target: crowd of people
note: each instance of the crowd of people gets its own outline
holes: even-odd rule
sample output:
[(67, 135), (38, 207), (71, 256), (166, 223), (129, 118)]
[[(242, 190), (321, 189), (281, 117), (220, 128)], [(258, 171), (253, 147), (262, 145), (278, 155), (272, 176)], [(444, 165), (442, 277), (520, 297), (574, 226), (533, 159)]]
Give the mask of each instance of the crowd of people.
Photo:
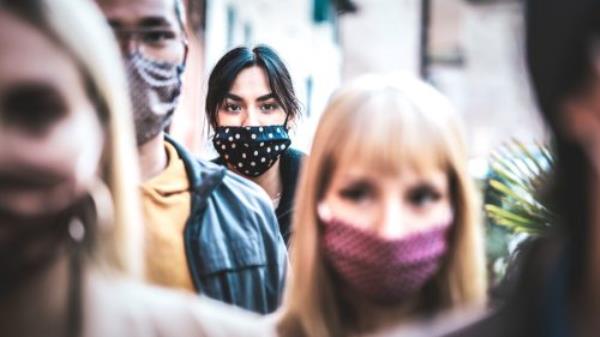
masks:
[(291, 147), (290, 133), (301, 116), (301, 107), (284, 61), (267, 45), (234, 48), (223, 56), (209, 74), (205, 112), (217, 158), (202, 161), (167, 133), (179, 102), (188, 58), (187, 16), (183, 0), (0, 0), (0, 269), (0, 330), (2, 336), (269, 336), (292, 337), (395, 336), (596, 336), (600, 303), (600, 215), (594, 201), (600, 197), (600, 60), (598, 50), (600, 1), (588, 0), (525, 0), (527, 65), (540, 110), (553, 132), (557, 159), (552, 185), (543, 187), (560, 221), (555, 231), (530, 244), (521, 255), (511, 292), (500, 307), (489, 301), (479, 192), (467, 170), (467, 149), (459, 116), (448, 99), (427, 83), (410, 75), (366, 74), (342, 86), (332, 95), (322, 115), (308, 155)]

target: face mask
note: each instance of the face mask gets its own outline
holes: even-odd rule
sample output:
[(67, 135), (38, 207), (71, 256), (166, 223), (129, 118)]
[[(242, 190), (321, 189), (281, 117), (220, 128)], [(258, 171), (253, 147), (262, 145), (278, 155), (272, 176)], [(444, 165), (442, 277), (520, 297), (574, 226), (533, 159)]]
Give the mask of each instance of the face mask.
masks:
[[(51, 159), (47, 158), (38, 162), (22, 161), (10, 161), (0, 167), (0, 191), (11, 191), (15, 194), (15, 199), (4, 199), (0, 204), (0, 271), (0, 299), (45, 271), (61, 255), (67, 253), (71, 255), (76, 251), (72, 249), (80, 243), (91, 238), (98, 218), (92, 200), (96, 190), (105, 191), (96, 187), (99, 183), (98, 170), (101, 164), (103, 138), (99, 129), (95, 131), (91, 128), (86, 128), (88, 141), (75, 143), (71, 149), (60, 149)], [(111, 195), (107, 187), (105, 194)], [(52, 136), (49, 141), (54, 142)]]
[[(33, 216), (25, 216), (13, 213), (11, 210), (0, 207), (0, 226), (4, 226), (3, 231), (5, 236), (1, 239), (0, 252), (0, 299), (47, 269), (57, 257), (67, 249), (82, 242), (84, 233), (88, 240), (96, 224), (91, 219), (96, 218), (95, 210), (89, 205), (93, 204), (88, 194), (70, 196), (70, 201), (66, 204), (65, 208), (46, 213)], [(0, 181), (7, 177), (1, 176)]]
[(139, 53), (134, 53), (125, 60), (130, 92), (133, 108), (137, 144), (142, 145), (157, 135), (170, 125), (174, 111), (177, 106), (181, 94), (183, 65), (156, 61), (146, 58)]
[(414, 234), (404, 238), (393, 240), (388, 240), (345, 223), (339, 220), (334, 219), (323, 224), (322, 248), (326, 259), (333, 270), (348, 287), (375, 303), (391, 305), (399, 304), (416, 295), (437, 272), (447, 249), (447, 243), (446, 236), (449, 225), (438, 226), (432, 229)]
[(253, 177), (259, 176), (266, 172), (277, 160), (284, 151), (288, 148), (291, 143), (286, 129), (284, 125), (274, 125), (270, 126), (236, 127), (217, 127), (213, 142), (214, 147), (226, 163), (233, 167), (238, 172), (246, 176)]

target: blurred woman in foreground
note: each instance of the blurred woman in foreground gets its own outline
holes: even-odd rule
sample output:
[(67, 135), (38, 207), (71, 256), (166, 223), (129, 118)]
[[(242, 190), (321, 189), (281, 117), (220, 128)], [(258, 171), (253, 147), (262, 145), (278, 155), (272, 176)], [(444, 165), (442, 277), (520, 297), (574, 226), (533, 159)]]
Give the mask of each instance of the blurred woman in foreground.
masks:
[[(7, 0), (0, 3), (0, 147), (0, 329), (2, 336), (184, 336), (249, 335), (254, 331), (244, 316), (207, 301), (140, 285), (133, 281), (143, 274), (141, 245), (144, 233), (138, 217), (136, 157), (127, 88), (118, 49), (101, 15), (91, 3), (83, 0)], [(235, 326), (222, 324), (222, 317), (234, 318)]]
[(483, 247), (477, 201), (472, 182), (466, 172), (466, 153), (457, 117), (447, 100), (427, 84), (410, 77), (390, 77), (371, 75), (352, 82), (334, 95), (321, 119), (312, 148), (301, 178), (294, 221), (295, 235), (291, 243), (292, 269), (278, 327), (281, 336), (344, 336), (375, 332), (396, 324), (434, 315), (450, 309), (481, 305), (485, 302), (486, 284)]

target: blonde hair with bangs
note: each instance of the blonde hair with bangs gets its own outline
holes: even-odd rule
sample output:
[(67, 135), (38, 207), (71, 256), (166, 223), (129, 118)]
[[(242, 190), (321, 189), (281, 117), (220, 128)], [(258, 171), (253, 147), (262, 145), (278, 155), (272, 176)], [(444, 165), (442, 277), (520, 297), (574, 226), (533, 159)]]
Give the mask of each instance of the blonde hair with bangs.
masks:
[(449, 238), (449, 254), (446, 265), (442, 266), (433, 284), (436, 289), (436, 311), (484, 305), (486, 298), (485, 258), (479, 212), (479, 200), (472, 180), (467, 173), (467, 157), (461, 125), (448, 100), (429, 85), (411, 76), (366, 75), (341, 88), (331, 99), (319, 123), (310, 155), (305, 162), (298, 187), (293, 224), (294, 232), (291, 245), (291, 266), (278, 329), (283, 336), (343, 336), (351, 332), (341, 313), (340, 300), (320, 249), (320, 235), (317, 206), (325, 194), (337, 167), (359, 160), (370, 165), (377, 172), (397, 172), (408, 164), (419, 171), (436, 166), (446, 171), (449, 178), (455, 219)]
[(37, 3), (44, 22), (39, 24), (49, 30), (48, 34), (64, 47), (82, 71), (82, 76), (95, 91), (98, 114), (105, 113), (107, 118), (103, 123), (106, 139), (103, 152), (102, 177), (107, 186), (113, 200), (113, 218), (109, 228), (98, 229), (98, 236), (92, 258), (96, 265), (107, 271), (141, 279), (143, 275), (143, 229), (141, 219), (137, 187), (139, 180), (131, 106), (125, 74), (118, 46), (104, 16), (93, 2), (78, 0), (42, 0)]

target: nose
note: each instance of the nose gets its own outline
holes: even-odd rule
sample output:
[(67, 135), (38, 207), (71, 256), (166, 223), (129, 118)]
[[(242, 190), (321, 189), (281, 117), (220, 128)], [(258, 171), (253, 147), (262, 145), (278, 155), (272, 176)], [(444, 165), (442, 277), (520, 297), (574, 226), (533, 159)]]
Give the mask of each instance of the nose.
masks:
[(379, 217), (376, 227), (376, 234), (381, 237), (387, 239), (398, 239), (406, 236), (415, 231), (410, 222), (409, 210), (402, 204), (402, 200), (398, 197), (390, 197), (382, 203)]
[(260, 125), (260, 120), (259, 122), (258, 113), (259, 113), (257, 108), (253, 106), (249, 106), (247, 110), (243, 120), (242, 122), (242, 126), (246, 127), (247, 126), (256, 126)]

